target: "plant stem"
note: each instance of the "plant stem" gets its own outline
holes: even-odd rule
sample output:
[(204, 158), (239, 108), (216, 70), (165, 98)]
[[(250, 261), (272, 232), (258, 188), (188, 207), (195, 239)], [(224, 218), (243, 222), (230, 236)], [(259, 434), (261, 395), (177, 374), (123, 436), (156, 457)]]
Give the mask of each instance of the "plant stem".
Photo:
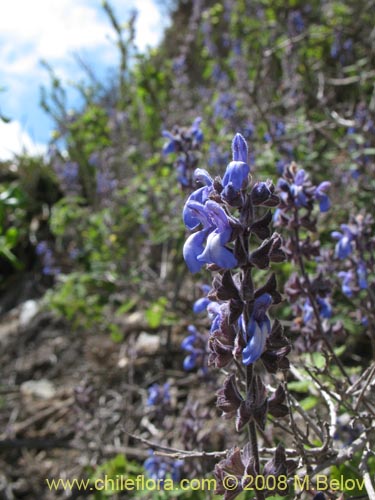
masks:
[[(260, 465), (259, 452), (257, 438), (256, 426), (254, 420), (251, 420), (248, 425), (249, 437), (251, 447), (252, 455), (254, 459), (256, 474), (260, 475)], [(247, 366), (246, 373), (246, 382), (247, 392), (249, 391), (252, 385), (253, 375), (253, 365), (251, 364)], [(263, 491), (255, 490), (256, 500), (264, 500), (265, 498)]]
[(297, 261), (301, 271), (301, 274), (304, 280), (305, 290), (309, 299), (311, 306), (313, 310), (316, 321), (319, 334), (329, 351), (336, 363), (339, 369), (346, 380), (351, 384), (351, 380), (344, 367), (341, 361), (337, 356), (327, 336), (322, 327), (321, 320), (318, 307), (316, 303), (315, 295), (312, 292), (310, 279), (306, 270), (304, 264), (303, 258), (300, 251), (299, 224), (299, 219), (297, 211), (295, 212), (294, 229), (294, 234), (295, 242), (294, 242), (297, 254)]

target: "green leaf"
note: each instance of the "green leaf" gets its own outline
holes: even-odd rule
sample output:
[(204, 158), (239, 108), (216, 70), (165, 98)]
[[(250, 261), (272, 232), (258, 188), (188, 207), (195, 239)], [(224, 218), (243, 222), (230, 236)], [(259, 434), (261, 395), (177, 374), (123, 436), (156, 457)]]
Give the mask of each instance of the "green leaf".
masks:
[(288, 389), (295, 392), (304, 393), (309, 392), (309, 390), (311, 386), (312, 385), (310, 381), (306, 380), (301, 380), (303, 381), (293, 381), (288, 383)]
[(5, 236), (6, 242), (8, 247), (14, 247), (18, 241), (19, 236), (19, 232), (17, 228), (13, 227), (11, 227), (6, 231)]
[(301, 407), (306, 411), (313, 409), (318, 403), (319, 399), (317, 397), (313, 396), (309, 396), (300, 401), (300, 403)]
[(145, 314), (147, 322), (151, 328), (155, 328), (159, 327), (162, 321), (165, 312), (165, 308), (167, 301), (166, 297), (161, 297), (158, 301), (154, 302), (146, 312)]

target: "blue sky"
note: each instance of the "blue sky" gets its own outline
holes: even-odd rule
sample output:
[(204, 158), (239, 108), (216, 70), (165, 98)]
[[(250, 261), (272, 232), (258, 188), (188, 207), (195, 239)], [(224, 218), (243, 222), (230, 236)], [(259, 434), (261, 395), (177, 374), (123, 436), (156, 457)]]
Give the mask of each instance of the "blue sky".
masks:
[[(0, 113), (12, 119), (11, 123), (5, 124), (0, 121), (0, 160), (9, 159), (24, 148), (31, 153), (43, 151), (52, 131), (52, 123), (39, 106), (40, 86), (44, 84), (48, 87), (48, 76), (39, 61), (45, 59), (64, 81), (77, 81), (84, 76), (74, 58), (74, 54), (78, 54), (86, 62), (101, 76), (106, 75), (106, 69), (116, 65), (118, 54), (112, 42), (115, 38), (107, 18), (102, 9), (100, 0), (12, 0), (3, 5), (0, 18), (0, 87), (7, 89), (0, 93)], [(110, 0), (120, 22), (126, 22), (130, 9), (136, 8), (138, 12), (137, 29), (137, 44), (140, 50), (156, 45), (167, 22), (158, 9), (153, 0)]]

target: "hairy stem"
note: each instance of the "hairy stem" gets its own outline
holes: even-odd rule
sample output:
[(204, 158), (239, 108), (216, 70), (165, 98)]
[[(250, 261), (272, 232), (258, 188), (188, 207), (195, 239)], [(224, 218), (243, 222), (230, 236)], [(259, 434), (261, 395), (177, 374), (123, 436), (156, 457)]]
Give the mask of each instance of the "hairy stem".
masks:
[[(252, 455), (254, 459), (256, 474), (260, 474), (260, 463), (257, 436), (256, 426), (254, 420), (251, 420), (248, 425), (249, 437), (250, 443), (251, 445)], [(253, 378), (253, 366), (251, 363), (246, 370), (246, 381), (247, 391), (249, 391), (251, 387)], [(265, 498), (263, 491), (256, 491), (256, 500), (264, 500)]]

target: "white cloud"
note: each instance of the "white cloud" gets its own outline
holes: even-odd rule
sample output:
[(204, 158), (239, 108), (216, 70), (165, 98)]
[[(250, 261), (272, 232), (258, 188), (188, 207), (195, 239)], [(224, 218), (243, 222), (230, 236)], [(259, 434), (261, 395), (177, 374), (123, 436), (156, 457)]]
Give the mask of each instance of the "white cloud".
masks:
[[(109, 45), (108, 37), (114, 38), (109, 20), (101, 9), (99, 1), (75, 0), (12, 0), (2, 9), (0, 19), (0, 60), (5, 71), (9, 74), (24, 74), (36, 68), (40, 59), (45, 59), (51, 62), (62, 59), (73, 52), (88, 49), (93, 49)], [(137, 44), (142, 51), (148, 45), (155, 45), (158, 41), (163, 24), (160, 12), (152, 0), (140, 0), (131, 2), (124, 0), (115, 0), (113, 4), (120, 21), (126, 21), (130, 7), (136, 8), (139, 13), (137, 24)]]
[[(117, 38), (101, 5), (101, 0), (12, 0), (5, 3), (1, 11), (0, 20), (0, 87), (4, 87), (8, 90), (0, 95), (0, 110), (18, 121), (19, 130), (13, 129), (15, 136), (23, 137), (22, 130), (32, 130), (37, 136), (41, 137), (40, 129), (42, 125), (39, 114), (36, 110), (38, 101), (39, 87), (43, 85), (49, 86), (49, 78), (46, 71), (39, 65), (42, 59), (46, 60), (63, 81), (76, 81), (85, 76), (72, 57), (75, 52), (91, 67), (94, 73), (103, 74), (103, 68), (114, 66), (118, 63), (119, 54), (114, 44)], [(114, 9), (119, 22), (127, 22), (131, 8), (135, 8), (138, 12), (136, 31), (136, 42), (140, 50), (156, 45), (166, 24), (153, 0), (109, 0)], [(0, 136), (0, 145), (4, 142)], [(43, 130), (44, 137), (48, 134)]]
[(12, 159), (16, 154), (20, 154), (26, 151), (28, 153), (32, 155), (38, 154), (42, 154), (46, 151), (46, 147), (40, 144), (36, 144), (31, 138), (29, 134), (24, 130), (18, 121), (13, 121), (9, 123), (5, 123), (0, 120), (0, 160), (5, 160)]

